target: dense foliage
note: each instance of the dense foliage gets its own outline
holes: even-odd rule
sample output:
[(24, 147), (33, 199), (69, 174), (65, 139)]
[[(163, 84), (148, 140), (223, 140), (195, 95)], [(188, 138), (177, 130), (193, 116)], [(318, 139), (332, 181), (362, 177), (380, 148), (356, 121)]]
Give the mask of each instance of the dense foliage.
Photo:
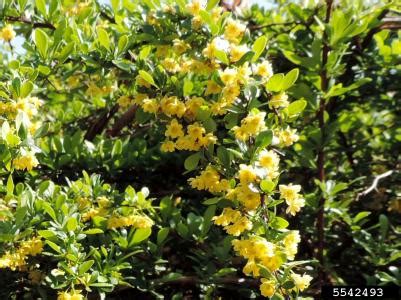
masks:
[(0, 134), (0, 245), (0, 295), (8, 298), (75, 299), (93, 298), (124, 299), (128, 297), (155, 298), (253, 298), (261, 296), (277, 299), (316, 296), (322, 284), (401, 284), (400, 258), (401, 210), (399, 162), (401, 142), (399, 99), (401, 95), (401, 37), (400, 4), (353, 1), (277, 1), (269, 8), (220, 5), (219, 1), (112, 1), (108, 4), (98, 2), (5, 0), (1, 3)]

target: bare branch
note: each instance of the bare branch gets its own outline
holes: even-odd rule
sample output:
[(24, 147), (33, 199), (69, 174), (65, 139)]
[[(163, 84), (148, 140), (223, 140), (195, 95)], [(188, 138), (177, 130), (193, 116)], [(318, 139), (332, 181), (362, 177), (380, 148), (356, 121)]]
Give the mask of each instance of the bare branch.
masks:
[(358, 201), (361, 197), (365, 196), (374, 190), (377, 190), (377, 186), (380, 180), (385, 178), (391, 175), (396, 171), (392, 170), (391, 170), (389, 171), (388, 171), (375, 177), (375, 178), (373, 181), (371, 186), (365, 190), (357, 194), (356, 201)]
[(17, 16), (19, 17), (11, 16), (6, 16), (5, 19), (6, 21), (11, 22), (18, 22), (31, 25), (34, 28), (47, 28), (53, 30), (55, 30), (56, 29), (54, 25), (49, 23), (39, 22), (35, 22), (32, 20), (24, 16)]

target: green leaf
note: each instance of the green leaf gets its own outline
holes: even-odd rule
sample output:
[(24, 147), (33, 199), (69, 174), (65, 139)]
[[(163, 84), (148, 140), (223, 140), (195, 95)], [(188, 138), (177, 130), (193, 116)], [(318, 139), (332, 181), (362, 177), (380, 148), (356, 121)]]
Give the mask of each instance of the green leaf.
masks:
[(49, 240), (46, 240), (46, 244), (50, 246), (52, 249), (61, 254), (62, 252), (60, 246), (59, 246), (53, 242)]
[(206, 10), (210, 11), (211, 10), (218, 4), (219, 0), (208, 0), (207, 3)]
[(179, 235), (185, 239), (188, 238), (189, 231), (187, 226), (181, 222), (177, 224), (177, 228), (176, 228)]
[(217, 156), (220, 161), (225, 167), (229, 167), (231, 163), (231, 158), (230, 154), (226, 148), (222, 146), (219, 146), (217, 149)]
[(94, 260), (88, 260), (90, 261), (86, 261), (82, 263), (79, 267), (78, 271), (79, 275), (82, 275), (89, 270), (94, 263)]
[(184, 162), (184, 166), (187, 171), (191, 171), (195, 169), (197, 167), (201, 157), (199, 152), (194, 154), (193, 154), (186, 158)]
[(387, 235), (389, 227), (389, 222), (387, 216), (383, 214), (382, 213), (379, 217), (380, 231), (381, 239), (384, 240)]
[(284, 78), (282, 83), (281, 90), (284, 91), (288, 89), (294, 84), (297, 79), (299, 75), (299, 70), (297, 67), (286, 74)]
[(244, 64), (245, 62), (249, 61), (254, 57), (255, 53), (256, 52), (250, 51), (246, 52), (235, 64), (236, 66), (240, 66)]
[(307, 104), (308, 103), (304, 100), (298, 100), (291, 103), (290, 104), (287, 108), (288, 116), (292, 117), (293, 116), (300, 114), (305, 108)]
[(283, 229), (289, 226), (289, 222), (284, 219), (280, 217), (275, 217), (271, 224), (272, 227), (276, 229)]
[(206, 205), (212, 205), (217, 203), (222, 199), (218, 197), (213, 197), (215, 198), (211, 198), (206, 200), (201, 204)]
[(35, 0), (35, 3), (36, 7), (41, 14), (45, 17), (46, 17), (47, 13), (46, 8), (46, 4), (45, 0)]
[(359, 212), (353, 219), (353, 223), (357, 223), (371, 214), (371, 212), (367, 211), (361, 211), (363, 212)]
[(48, 202), (42, 202), (42, 207), (45, 212), (55, 221), (57, 222), (56, 214), (54, 210)]
[(74, 49), (75, 44), (74, 42), (70, 42), (61, 50), (57, 57), (59, 61), (61, 64), (65, 62), (68, 57)]
[(266, 89), (269, 91), (274, 92), (280, 92), (282, 89), (283, 82), (284, 78), (284, 74), (279, 73), (272, 76), (269, 80), (266, 85)]
[(110, 39), (108, 34), (106, 30), (100, 27), (97, 27), (98, 40), (101, 46), (105, 47), (109, 52), (110, 50)]
[(119, 138), (114, 144), (112, 149), (111, 156), (114, 157), (121, 154), (122, 152), (122, 142)]
[(265, 36), (260, 36), (260, 37), (256, 39), (252, 47), (252, 51), (256, 54), (253, 57), (252, 62), (256, 62), (257, 60), (263, 52), (266, 47), (267, 43), (267, 37)]
[(123, 35), (119, 38), (118, 43), (118, 54), (122, 54), (126, 49), (128, 45), (128, 37), (126, 35)]
[(151, 234), (151, 228), (140, 228), (136, 230), (130, 242), (130, 246), (136, 244), (140, 243), (148, 238)]
[(184, 96), (189, 96), (191, 93), (194, 86), (194, 85), (191, 80), (186, 79), (185, 81), (184, 79), (183, 92)]
[(35, 36), (34, 41), (37, 48), (41, 57), (45, 59), (47, 56), (48, 49), (49, 45), (49, 38), (45, 32), (43, 30), (39, 29), (35, 29)]
[(139, 70), (139, 74), (145, 81), (154, 86), (157, 87), (151, 74), (150, 74), (144, 70)]
[(260, 188), (261, 188), (263, 192), (268, 193), (272, 192), (276, 185), (275, 184), (275, 183), (269, 180), (262, 180), (260, 183)]
[(229, 64), (229, 60), (226, 53), (224, 51), (216, 49), (215, 52), (215, 57), (223, 63), (227, 65)]
[(89, 235), (96, 234), (100, 234), (104, 233), (104, 231), (98, 228), (92, 228), (87, 230), (86, 230), (82, 233)]
[(20, 96), (23, 98), (27, 97), (32, 91), (34, 87), (33, 83), (31, 81), (27, 81), (23, 83), (20, 90)]
[(287, 290), (292, 289), (295, 285), (293, 281), (286, 281), (282, 286), (283, 288)]
[(38, 67), (38, 71), (42, 74), (45, 75), (49, 75), (51, 73), (51, 69), (48, 67), (43, 65), (39, 65)]
[(67, 222), (66, 227), (68, 231), (75, 231), (76, 227), (77, 229), (78, 223), (78, 222), (76, 218), (75, 217), (71, 217)]
[(211, 221), (215, 214), (216, 208), (216, 206), (214, 205), (210, 205), (206, 210), (203, 217), (202, 231), (202, 235), (205, 236), (208, 232), (212, 224), (212, 222)]
[(8, 177), (6, 189), (7, 191), (7, 195), (13, 195), (14, 189), (14, 184), (13, 179), (11, 175), (8, 176)]
[(258, 134), (258, 135), (255, 142), (257, 148), (264, 148), (269, 145), (271, 144), (273, 137), (273, 133), (271, 130), (267, 130)]
[(38, 234), (41, 236), (46, 239), (48, 239), (56, 236), (56, 234), (51, 230), (40, 230), (39, 229)]
[(162, 228), (158, 231), (157, 238), (157, 244), (160, 245), (164, 242), (167, 237), (169, 233), (169, 228), (165, 227), (166, 228)]

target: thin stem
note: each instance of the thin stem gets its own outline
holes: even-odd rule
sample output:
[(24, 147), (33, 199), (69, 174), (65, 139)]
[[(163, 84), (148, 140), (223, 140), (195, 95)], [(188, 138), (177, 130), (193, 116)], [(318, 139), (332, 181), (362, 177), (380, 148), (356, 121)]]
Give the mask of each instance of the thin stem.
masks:
[[(317, 258), (320, 262), (319, 279), (318, 285), (321, 287), (323, 285), (325, 277), (324, 266), (324, 222), (325, 224), (324, 215), (324, 208), (326, 200), (322, 195), (319, 201), (319, 207), (316, 226), (317, 228)], [(320, 100), (318, 115), (318, 120), (321, 136), (321, 144), (318, 150), (317, 161), (318, 174), (317, 175), (320, 181), (325, 181), (325, 151), (324, 147), (325, 133), (325, 123), (324, 116), (326, 108), (326, 99), (322, 97)], [(321, 83), (321, 89), (322, 93), (327, 92), (329, 85), (329, 80), (327, 70), (327, 64), (330, 47), (328, 43), (327, 31), (325, 29), (323, 36), (322, 63), (320, 75)], [(333, 0), (326, 0), (326, 11), (325, 24), (329, 23), (331, 15)]]

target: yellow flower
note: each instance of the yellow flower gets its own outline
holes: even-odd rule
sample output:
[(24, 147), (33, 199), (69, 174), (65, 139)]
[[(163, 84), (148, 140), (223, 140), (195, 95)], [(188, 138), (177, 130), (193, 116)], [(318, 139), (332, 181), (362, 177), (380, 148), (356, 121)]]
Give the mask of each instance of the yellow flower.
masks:
[(288, 235), (287, 234), (283, 240), (283, 243), (285, 248), (284, 251), (287, 256), (287, 257), (289, 260), (293, 260), (298, 250), (298, 244), (301, 240), (300, 236), (298, 231), (291, 231)]
[(189, 182), (192, 188), (195, 188), (199, 190), (207, 190), (213, 193), (218, 193), (227, 190), (229, 187), (228, 181), (224, 179), (221, 179), (220, 175), (215, 168), (209, 165), (206, 169), (202, 171), (200, 175), (194, 178), (189, 178)]
[(173, 96), (169, 97), (164, 97), (161, 101), (161, 106), (163, 113), (169, 116), (175, 115), (180, 118), (185, 114), (186, 110), (186, 108), (185, 103), (181, 102), (176, 96)]
[(276, 283), (272, 280), (269, 280), (265, 278), (262, 278), (261, 280), (262, 284), (260, 285), (260, 289), (262, 296), (267, 297), (271, 297), (274, 295), (275, 291), (275, 287)]
[(307, 275), (301, 275), (294, 273), (290, 275), (294, 281), (296, 287), (301, 291), (305, 290), (309, 285), (311, 280), (313, 279), (311, 276)]
[(261, 197), (259, 193), (251, 190), (248, 185), (244, 185), (240, 184), (235, 189), (235, 193), (238, 200), (245, 208), (247, 210), (253, 210), (259, 207), (261, 202)]
[(18, 170), (22, 170), (26, 169), (27, 171), (31, 171), (34, 167), (38, 166), (39, 163), (35, 156), (31, 153), (27, 153), (27, 154), (20, 156), (14, 159), (13, 162), (14, 167)]
[(183, 41), (178, 39), (174, 39), (173, 42), (173, 47), (172, 47), (174, 51), (177, 55), (181, 55), (183, 53), (188, 49), (190, 48), (190, 45), (189, 45)]
[(272, 108), (284, 108), (288, 106), (289, 104), (288, 100), (288, 96), (285, 92), (281, 92), (281, 93), (274, 95), (272, 97), (269, 102), (269, 107)]
[(172, 58), (164, 58), (166, 59), (162, 60), (161, 64), (168, 72), (172, 73), (176, 73), (180, 71), (180, 66), (177, 62), (176, 59)]
[(257, 265), (254, 260), (249, 260), (246, 265), (245, 265), (243, 269), (243, 273), (249, 276), (251, 273), (253, 277), (259, 277), (260, 275), (260, 269)]
[(273, 272), (279, 269), (279, 268), (283, 263), (283, 261), (277, 255), (275, 256), (262, 258), (261, 263), (264, 267), (266, 267), (269, 271)]
[(237, 78), (238, 73), (236, 69), (232, 68), (227, 68), (223, 71), (220, 71), (219, 74), (222, 81), (225, 85), (236, 84)]
[(162, 144), (161, 147), (161, 151), (164, 152), (174, 152), (175, 148), (175, 144), (174, 142), (169, 140), (165, 140)]
[(287, 201), (285, 202), (289, 205), (288, 206), (286, 210), (286, 213), (288, 213), (292, 215), (293, 216), (298, 212), (299, 212), (301, 208), (305, 206), (305, 201), (303, 198), (299, 197), (291, 201)]
[(244, 54), (248, 52), (249, 50), (249, 48), (245, 45), (241, 45), (239, 46), (235, 45), (231, 45), (230, 50), (230, 59), (232, 62), (236, 62), (240, 60)]
[(157, 113), (159, 109), (159, 105), (156, 99), (144, 99), (143, 102), (142, 107), (144, 111), (150, 113), (155, 114)]
[(124, 95), (120, 97), (119, 98), (117, 101), (119, 105), (121, 108), (125, 108), (129, 107), (132, 103), (132, 99), (128, 96), (126, 95)]
[(192, 2), (187, 4), (186, 7), (188, 13), (194, 16), (198, 16), (201, 9), (203, 9), (201, 2), (202, 1), (197, 0), (193, 0)]
[(205, 93), (206, 97), (207, 95), (216, 94), (220, 93), (222, 89), (216, 82), (212, 80), (209, 80), (208, 79), (206, 88)]
[(71, 295), (67, 292), (59, 292), (58, 295), (57, 300), (71, 300)]
[(279, 157), (275, 152), (271, 150), (267, 151), (268, 150), (264, 150), (260, 152), (258, 160), (259, 164), (259, 165), (267, 169), (276, 171), (277, 169), (278, 171), (279, 163), (280, 160)]
[(111, 202), (110, 201), (107, 197), (103, 196), (101, 196), (96, 199), (96, 200), (100, 208), (107, 208), (111, 206)]
[(237, 139), (242, 140), (244, 141), (250, 137), (255, 136), (266, 128), (264, 119), (266, 114), (265, 112), (251, 112), (248, 116), (241, 120), (241, 125), (240, 127), (236, 126), (232, 128)]
[(173, 138), (176, 138), (184, 136), (183, 127), (180, 123), (178, 123), (177, 119), (173, 119), (167, 127), (166, 126), (165, 136)]
[(84, 297), (81, 293), (80, 291), (75, 291), (71, 296), (70, 300), (83, 300), (84, 298)]
[(200, 107), (205, 104), (205, 100), (201, 97), (194, 97), (189, 99), (185, 102), (186, 108), (185, 116), (189, 118), (189, 119), (193, 119), (195, 118)]
[(14, 30), (13, 31), (13, 26), (11, 24), (7, 24), (0, 32), (0, 36), (4, 41), (9, 42), (15, 38), (16, 34)]
[(253, 167), (242, 164), (240, 165), (239, 176), (238, 174), (239, 178), (241, 184), (245, 185), (253, 182), (256, 181), (257, 177), (257, 176)]
[(130, 219), (129, 221), (132, 227), (133, 226), (135, 228), (150, 228), (152, 227), (154, 223), (149, 217), (140, 215), (132, 215), (128, 218)]
[(228, 207), (229, 208), (224, 208), (222, 214), (218, 216), (213, 217), (213, 219), (212, 219), (216, 225), (225, 226), (229, 225), (229, 224), (237, 221), (241, 216), (241, 215), (240, 211), (234, 210), (233, 209)]
[(200, 126), (197, 122), (190, 125), (189, 124), (187, 128), (188, 134), (189, 136), (194, 139), (201, 139), (203, 135), (204, 135), (206, 131), (204, 127)]
[(296, 133), (296, 129), (292, 129), (288, 127), (288, 128), (282, 131), (280, 131), (279, 136), (280, 142), (286, 146), (291, 146), (294, 142), (298, 141), (299, 137)]
[(281, 194), (281, 198), (282, 198), (289, 202), (293, 201), (298, 198), (300, 197), (299, 193), (301, 189), (301, 186), (299, 185), (295, 185), (289, 184), (291, 185), (279, 185), (279, 189)]
[(43, 251), (43, 243), (40, 238), (35, 237), (30, 240), (24, 241), (23, 241), (20, 246), (19, 251), (21, 253), (24, 255), (28, 255), (35, 256)]
[(84, 298), (82, 294), (81, 295), (81, 291), (77, 290), (75, 292), (71, 291), (70, 293), (63, 291), (65, 292), (59, 292), (58, 295), (57, 300), (83, 300)]
[(247, 218), (248, 217), (243, 216), (241, 218), (236, 221), (231, 225), (225, 226), (224, 228), (228, 234), (236, 236), (238, 236), (243, 232), (246, 230), (251, 230), (253, 226), (252, 222)]
[(257, 65), (256, 68), (255, 74), (260, 76), (265, 78), (266, 79), (270, 78), (273, 74), (273, 71), (271, 63), (266, 60), (264, 60), (264, 61)]
[(224, 37), (231, 42), (238, 43), (241, 39), (243, 34), (244, 34), (246, 27), (245, 25), (238, 22), (230, 18), (228, 20), (226, 24), (224, 33)]

